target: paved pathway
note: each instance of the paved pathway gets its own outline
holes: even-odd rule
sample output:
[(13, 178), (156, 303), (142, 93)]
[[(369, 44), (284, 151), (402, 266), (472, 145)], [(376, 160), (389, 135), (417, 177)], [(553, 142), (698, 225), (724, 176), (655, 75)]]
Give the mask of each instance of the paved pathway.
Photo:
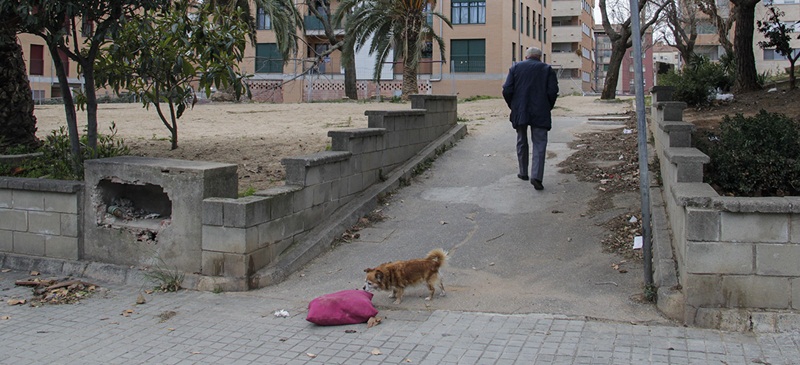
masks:
[[(382, 323), (369, 329), (364, 325), (320, 327), (305, 321), (305, 308), (295, 300), (278, 299), (251, 293), (212, 293), (187, 291), (146, 295), (147, 304), (135, 305), (140, 288), (111, 286), (90, 299), (74, 305), (53, 305), (34, 308), (26, 306), (2, 306), (0, 316), (11, 317), (0, 321), (0, 363), (7, 364), (534, 364), (797, 364), (800, 358), (800, 334), (745, 334), (679, 327), (595, 321), (543, 314), (495, 314), (441, 310), (427, 311), (384, 310), (379, 314), (385, 317)], [(23, 272), (0, 273), (2, 297), (30, 297), (30, 289), (13, 286), (13, 279), (25, 277)], [(289, 311), (290, 317), (275, 317), (274, 312), (283, 309)], [(128, 316), (121, 315), (128, 309), (134, 311)]]

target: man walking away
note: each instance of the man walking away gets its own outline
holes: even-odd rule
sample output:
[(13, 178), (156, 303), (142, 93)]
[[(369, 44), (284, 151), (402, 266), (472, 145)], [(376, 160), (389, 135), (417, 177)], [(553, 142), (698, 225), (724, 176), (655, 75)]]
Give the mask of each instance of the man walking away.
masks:
[[(518, 177), (523, 180), (530, 180), (536, 190), (543, 190), (543, 177), (548, 133), (552, 126), (551, 111), (555, 104), (559, 92), (557, 77), (551, 66), (541, 61), (542, 53), (541, 49), (532, 46), (526, 50), (526, 60), (518, 63), (511, 67), (503, 87), (502, 94), (511, 111), (510, 120), (517, 133), (517, 153), (519, 165)], [(531, 129), (532, 159), (530, 169), (532, 176), (528, 176), (529, 147), (527, 132), (529, 125)]]

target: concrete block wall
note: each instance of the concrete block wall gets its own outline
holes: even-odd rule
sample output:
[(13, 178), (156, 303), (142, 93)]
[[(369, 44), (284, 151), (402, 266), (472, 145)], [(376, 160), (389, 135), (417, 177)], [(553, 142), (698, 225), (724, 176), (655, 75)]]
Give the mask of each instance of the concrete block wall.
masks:
[(800, 216), (800, 197), (738, 197), (720, 196), (710, 185), (703, 183), (703, 165), (710, 162), (709, 157), (691, 146), (692, 125), (681, 120), (685, 103), (662, 101), (668, 97), (661, 95), (655, 97), (654, 114), (652, 129), (662, 177), (663, 206), (672, 235), (671, 242), (681, 294), (679, 303), (672, 303), (673, 307), (667, 310), (672, 317), (693, 325), (731, 330), (746, 330), (775, 331), (784, 328), (796, 328), (800, 321)]
[(292, 250), (298, 251), (311, 232), (327, 219), (336, 215), (338, 210), (413, 157), (456, 125), (456, 96), (414, 95), (412, 99), (412, 109), (405, 111), (367, 111), (368, 128), (330, 131), (332, 150), (304, 156), (284, 158), (282, 162), (286, 169), (285, 185), (257, 192), (252, 196), (237, 199), (215, 198), (204, 199), (203, 205), (202, 274), (220, 279), (199, 284), (214, 286), (206, 289), (242, 290), (271, 284), (271, 279), (256, 273), (273, 267), (280, 256)]
[(0, 252), (60, 259), (79, 259), (83, 236), (82, 232), (82, 212), (83, 182), (39, 179), (12, 178), (0, 177)]

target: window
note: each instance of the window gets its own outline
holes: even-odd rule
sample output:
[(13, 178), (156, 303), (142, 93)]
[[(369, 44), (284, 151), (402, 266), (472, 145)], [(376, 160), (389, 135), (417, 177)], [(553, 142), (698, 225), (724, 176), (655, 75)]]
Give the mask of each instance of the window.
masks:
[(421, 57), (424, 58), (428, 58), (428, 59), (432, 58), (433, 52), (433, 47), (432, 42), (428, 41), (429, 42), (426, 42), (422, 50), (421, 51)]
[(261, 43), (256, 45), (256, 66), (255, 73), (282, 73), (283, 69), (283, 61), (284, 61), (277, 48), (277, 44), (273, 43)]
[(516, 30), (517, 26), (517, 19), (516, 4), (516, 0), (512, 0), (512, 29)]
[(82, 21), (81, 32), (81, 36), (84, 37), (88, 37), (92, 36), (93, 32), (94, 25), (92, 21), (85, 19), (83, 20)]
[[(779, 53), (774, 49), (764, 49), (763, 52), (763, 60), (783, 61), (787, 60), (787, 57), (782, 55)], [(794, 56), (797, 56), (798, 53), (800, 53), (800, 49), (796, 49), (793, 53)]]
[(700, 34), (717, 34), (718, 32), (716, 26), (709, 21), (705, 20), (707, 21), (702, 21), (698, 22), (697, 27), (697, 33)]
[(581, 48), (582, 53), (582, 57), (587, 59), (591, 59), (591, 55), (589, 49), (588, 49), (585, 47), (581, 47), (582, 49)]
[(485, 72), (485, 39), (470, 39), (466, 40), (451, 40), (451, 53), (450, 57), (453, 69), (453, 72)]
[(514, 63), (517, 61), (516, 44), (515, 42), (512, 42), (512, 63)]
[(546, 18), (542, 18), (542, 28), (543, 26), (542, 33), (542, 39), (543, 43), (547, 43), (547, 35)]
[(537, 14), (535, 10), (533, 12), (533, 17), (532, 15), (533, 21), (532, 27), (533, 33), (533, 38), (536, 39), (537, 37), (537, 30), (536, 32), (537, 23), (536, 18), (537, 20)]
[(543, 19), (541, 14), (539, 14), (538, 25), (538, 30), (539, 40), (542, 40), (543, 32)]
[(451, 6), (451, 18), (452, 24), (485, 24), (486, 10), (486, 1), (454, 0)]
[(258, 7), (257, 11), (256, 24), (256, 29), (261, 30), (267, 30), (272, 29), (271, 20), (269, 16), (262, 7)]
[(526, 7), (526, 33), (529, 37), (530, 35), (530, 8), (528, 7)]
[(29, 75), (44, 75), (44, 55), (43, 51), (44, 47), (41, 45), (36, 45), (32, 44), (30, 47), (30, 58)]

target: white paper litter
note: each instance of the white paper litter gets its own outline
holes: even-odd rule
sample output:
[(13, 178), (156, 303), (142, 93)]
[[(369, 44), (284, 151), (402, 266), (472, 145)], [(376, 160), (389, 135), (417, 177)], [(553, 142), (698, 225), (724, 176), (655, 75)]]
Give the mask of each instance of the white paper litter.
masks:
[(634, 250), (641, 249), (643, 244), (643, 241), (642, 236), (635, 236), (634, 239), (633, 248)]
[(625, 128), (627, 129), (623, 129), (623, 134), (631, 134), (633, 133), (633, 129), (629, 129)]
[(632, 216), (629, 221), (631, 223), (636, 223), (638, 220), (636, 216)]
[(277, 317), (287, 317), (289, 316), (289, 312), (285, 310), (279, 310), (275, 312), (274, 311), (274, 316)]

